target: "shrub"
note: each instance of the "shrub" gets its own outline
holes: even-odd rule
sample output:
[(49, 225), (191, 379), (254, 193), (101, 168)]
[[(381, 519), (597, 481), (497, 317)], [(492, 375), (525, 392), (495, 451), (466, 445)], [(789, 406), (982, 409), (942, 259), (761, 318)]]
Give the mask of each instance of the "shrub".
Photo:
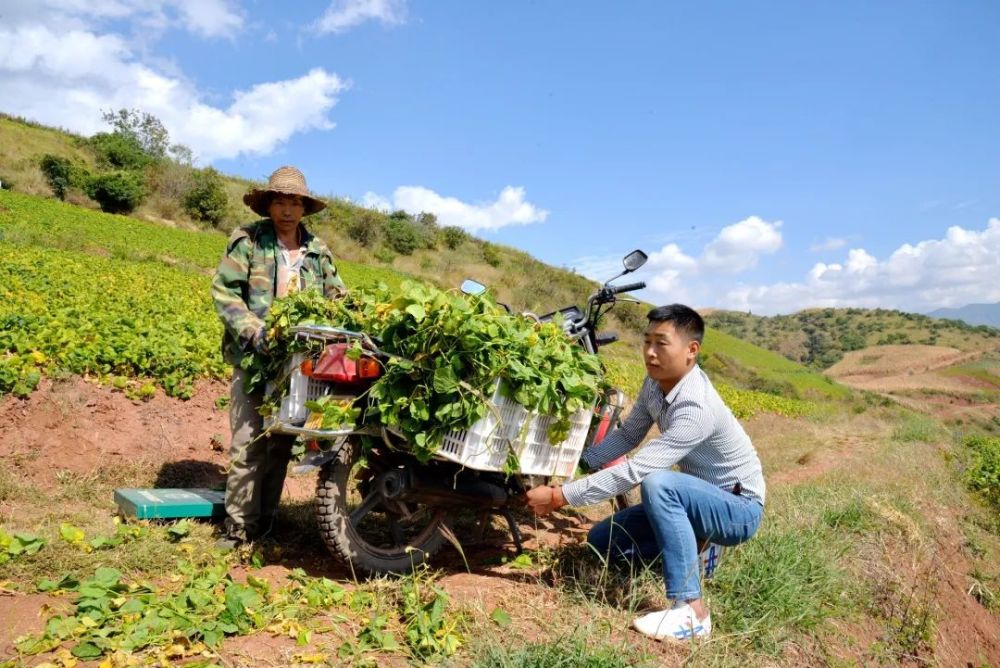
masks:
[(385, 225), (386, 241), (390, 248), (402, 255), (410, 255), (420, 246), (418, 235), (414, 225), (407, 219), (400, 218), (393, 214)]
[(14, 189), (14, 183), (8, 178), (0, 174), (0, 190), (6, 190), (10, 191)]
[(70, 160), (64, 157), (51, 154), (45, 154), (40, 161), (40, 168), (54, 194), (61, 200), (65, 199), (65, 195), (71, 184), (72, 170), (72, 166)]
[(1000, 438), (980, 436), (970, 436), (965, 439), (964, 444), (971, 452), (971, 457), (965, 475), (966, 483), (970, 489), (978, 493), (994, 508), (1000, 513)]
[(468, 238), (468, 234), (461, 228), (456, 226), (447, 226), (442, 229), (441, 235), (445, 245), (450, 249), (455, 250)]
[(367, 247), (371, 247), (377, 242), (381, 235), (382, 223), (382, 215), (376, 212), (366, 209), (359, 211), (346, 225), (346, 232), (349, 237), (363, 246)]
[(417, 234), (419, 246), (423, 248), (430, 249), (436, 248), (440, 230), (437, 224), (437, 219), (434, 214), (425, 212), (418, 215), (413, 222), (415, 231)]
[(487, 242), (483, 242), (482, 249), (482, 255), (484, 260), (491, 266), (495, 268), (499, 267), (502, 262), (499, 252), (494, 244)]
[(387, 264), (391, 264), (395, 258), (395, 255), (390, 249), (382, 247), (375, 251), (374, 254), (375, 259), (383, 263)]
[(99, 164), (104, 168), (127, 170), (140, 170), (152, 164), (155, 160), (144, 150), (137, 137), (117, 133), (97, 133), (90, 140), (90, 144), (94, 151)]
[(99, 203), (102, 210), (109, 213), (129, 213), (140, 205), (146, 194), (142, 175), (134, 172), (119, 170), (96, 175), (90, 178), (85, 187), (86, 194)]
[(228, 198), (222, 177), (215, 169), (210, 167), (205, 169), (195, 171), (192, 176), (192, 185), (183, 198), (184, 209), (194, 218), (209, 223), (217, 228), (224, 218), (228, 207)]

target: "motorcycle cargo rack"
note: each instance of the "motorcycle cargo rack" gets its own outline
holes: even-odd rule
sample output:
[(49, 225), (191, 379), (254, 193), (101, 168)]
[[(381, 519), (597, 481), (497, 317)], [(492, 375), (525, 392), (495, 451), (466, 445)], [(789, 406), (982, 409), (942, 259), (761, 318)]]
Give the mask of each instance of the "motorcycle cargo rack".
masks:
[[(266, 385), (265, 394), (271, 395), (283, 380), (288, 380), (288, 392), (282, 397), (276, 411), (264, 419), (264, 429), (271, 432), (288, 434), (320, 439), (343, 437), (355, 433), (355, 429), (333, 430), (314, 429), (304, 426), (311, 412), (306, 407), (306, 403), (335, 393), (336, 389), (331, 383), (311, 378), (301, 371), (301, 364), (309, 354), (301, 352), (292, 355), (287, 362), (280, 377)], [(290, 328), (289, 332), (298, 339), (321, 342), (326, 344), (360, 340), (366, 348), (375, 348), (373, 341), (365, 334), (330, 326), (305, 324)]]

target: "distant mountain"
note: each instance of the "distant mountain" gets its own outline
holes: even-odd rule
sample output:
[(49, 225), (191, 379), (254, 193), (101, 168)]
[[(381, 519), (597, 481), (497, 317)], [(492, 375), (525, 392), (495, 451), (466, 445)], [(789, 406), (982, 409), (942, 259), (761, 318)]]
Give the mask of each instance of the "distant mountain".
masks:
[(985, 325), (1000, 328), (1000, 302), (992, 304), (971, 304), (956, 308), (943, 308), (927, 313), (929, 317), (944, 319), (961, 320), (971, 325)]
[(826, 369), (840, 360), (847, 352), (872, 346), (896, 344), (916, 344), (950, 347), (966, 352), (996, 349), (1000, 342), (1000, 328), (976, 325), (960, 320), (937, 319), (924, 315), (882, 309), (827, 308), (805, 310), (794, 314), (764, 317), (730, 311), (714, 311), (703, 316), (707, 325), (726, 333), (782, 355), (814, 369)]

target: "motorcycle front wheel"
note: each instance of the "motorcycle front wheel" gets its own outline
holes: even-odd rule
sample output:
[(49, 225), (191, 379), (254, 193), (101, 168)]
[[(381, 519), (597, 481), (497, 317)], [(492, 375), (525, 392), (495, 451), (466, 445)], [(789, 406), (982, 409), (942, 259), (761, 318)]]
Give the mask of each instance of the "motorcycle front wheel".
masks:
[(372, 452), (364, 457), (360, 441), (353, 439), (345, 443), (336, 458), (321, 468), (316, 489), (316, 513), (320, 534), (332, 554), (355, 568), (373, 574), (408, 572), (428, 559), (444, 545), (445, 537), (441, 530), (448, 516), (444, 509), (417, 503), (384, 499), (378, 483), (379, 477), (388, 471), (406, 465)]

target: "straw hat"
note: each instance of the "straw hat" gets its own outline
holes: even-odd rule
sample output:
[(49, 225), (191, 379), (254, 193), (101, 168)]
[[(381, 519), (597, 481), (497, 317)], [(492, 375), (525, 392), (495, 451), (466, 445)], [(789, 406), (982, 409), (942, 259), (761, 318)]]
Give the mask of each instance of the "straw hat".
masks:
[(278, 194), (297, 195), (301, 197), (305, 208), (305, 215), (315, 214), (325, 208), (326, 204), (322, 201), (310, 195), (307, 187), (305, 178), (301, 171), (291, 166), (281, 166), (270, 175), (267, 187), (260, 189), (253, 189), (244, 195), (243, 200), (246, 205), (257, 214), (265, 217), (269, 216), (268, 207), (273, 195)]

